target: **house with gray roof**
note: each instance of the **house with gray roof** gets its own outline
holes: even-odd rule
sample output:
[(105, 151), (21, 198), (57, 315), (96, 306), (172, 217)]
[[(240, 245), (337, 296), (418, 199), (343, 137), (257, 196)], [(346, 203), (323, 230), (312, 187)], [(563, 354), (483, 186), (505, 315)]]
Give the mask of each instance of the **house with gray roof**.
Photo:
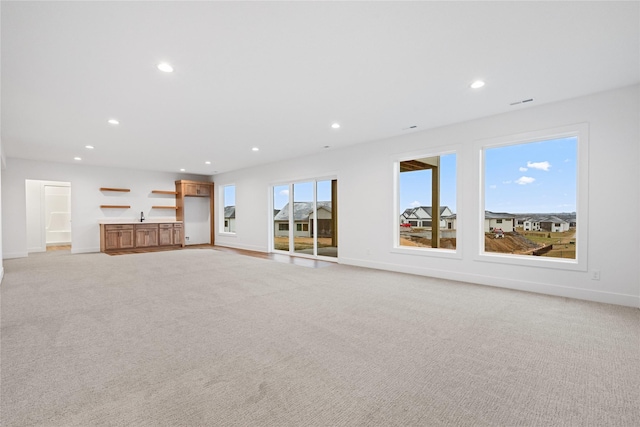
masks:
[[(406, 209), (400, 216), (400, 223), (408, 223), (413, 227), (432, 227), (432, 216), (433, 212), (431, 206), (418, 206), (418, 207)], [(447, 228), (447, 223), (444, 218), (454, 214), (447, 206), (441, 206), (439, 210), (440, 214), (440, 228)]]
[[(294, 230), (293, 231), (294, 237), (314, 237), (314, 216), (313, 202), (294, 202), (293, 207)], [(332, 207), (330, 201), (317, 201), (317, 223), (318, 237), (332, 237)], [(288, 203), (274, 216), (274, 235), (277, 237), (287, 237), (289, 233), (290, 216)]]
[(224, 211), (224, 231), (227, 232), (235, 233), (236, 229), (235, 220), (236, 220), (235, 213), (235, 206), (225, 206)]
[(484, 229), (485, 233), (493, 232), (494, 229), (499, 228), (503, 230), (503, 232), (514, 232), (515, 220), (516, 216), (514, 214), (504, 213), (498, 213), (485, 210), (484, 223)]

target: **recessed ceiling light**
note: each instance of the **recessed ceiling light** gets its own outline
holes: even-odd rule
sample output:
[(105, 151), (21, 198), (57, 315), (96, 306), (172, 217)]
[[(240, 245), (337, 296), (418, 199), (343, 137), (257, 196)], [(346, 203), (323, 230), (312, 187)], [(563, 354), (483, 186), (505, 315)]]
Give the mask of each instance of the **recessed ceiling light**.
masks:
[(110, 119), (109, 118), (108, 123), (114, 125), (118, 125), (119, 123), (119, 121), (115, 119)]
[(327, 149), (331, 147), (328, 145), (326, 145), (322, 148)]
[(340, 128), (340, 124), (338, 123), (334, 123), (330, 126), (334, 129), (336, 129)]
[(88, 149), (94, 149), (94, 146), (90, 145), (86, 145), (85, 148)]
[(170, 64), (166, 63), (163, 62), (163, 63), (158, 64), (157, 67), (160, 71), (166, 72), (168, 73), (173, 72), (173, 68)]
[(478, 89), (484, 86), (485, 84), (485, 82), (481, 80), (476, 80), (469, 86), (473, 89)]
[(83, 160), (80, 158), (82, 157), (74, 157), (74, 160), (79, 161)]
[(252, 151), (256, 152), (259, 151), (259, 148), (257, 147), (254, 147), (253, 146)]
[(209, 161), (205, 161), (206, 166), (207, 165), (210, 165), (212, 163)]
[(180, 169), (181, 172), (185, 172), (185, 169), (183, 168)]

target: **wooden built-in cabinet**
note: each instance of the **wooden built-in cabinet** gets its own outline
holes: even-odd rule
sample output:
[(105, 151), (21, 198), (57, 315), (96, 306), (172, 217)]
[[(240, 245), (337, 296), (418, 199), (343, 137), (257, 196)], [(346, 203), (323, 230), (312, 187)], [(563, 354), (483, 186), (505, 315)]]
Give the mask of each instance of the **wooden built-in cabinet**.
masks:
[[(215, 240), (214, 219), (214, 199), (213, 194), (214, 182), (202, 182), (186, 180), (175, 181), (176, 189), (176, 221), (184, 221), (184, 201), (185, 197), (208, 197), (210, 201), (210, 244), (213, 245)], [(184, 245), (184, 233), (181, 232), (182, 247)]]
[(100, 224), (100, 248), (102, 252), (115, 251), (125, 249), (141, 249), (157, 247), (178, 246), (183, 246), (183, 223), (132, 223), (130, 224)]
[(209, 197), (210, 197), (211, 193), (211, 183), (201, 183), (185, 181), (183, 179), (184, 184), (184, 188), (183, 193), (184, 196)]
[(129, 249), (134, 247), (134, 226), (131, 224), (127, 224), (123, 225), (101, 225), (101, 251), (125, 249)]
[(136, 242), (136, 247), (138, 248), (158, 246), (158, 234), (159, 224), (144, 224), (136, 224), (135, 228)]

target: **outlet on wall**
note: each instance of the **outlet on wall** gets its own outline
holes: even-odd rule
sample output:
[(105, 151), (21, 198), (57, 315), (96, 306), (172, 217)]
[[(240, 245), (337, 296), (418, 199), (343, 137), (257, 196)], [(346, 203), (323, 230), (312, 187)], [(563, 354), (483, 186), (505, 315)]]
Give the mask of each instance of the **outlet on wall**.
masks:
[(189, 236), (185, 236), (185, 240), (188, 241), (189, 240)]
[(600, 280), (600, 271), (598, 270), (593, 270), (591, 273), (591, 279), (594, 280)]

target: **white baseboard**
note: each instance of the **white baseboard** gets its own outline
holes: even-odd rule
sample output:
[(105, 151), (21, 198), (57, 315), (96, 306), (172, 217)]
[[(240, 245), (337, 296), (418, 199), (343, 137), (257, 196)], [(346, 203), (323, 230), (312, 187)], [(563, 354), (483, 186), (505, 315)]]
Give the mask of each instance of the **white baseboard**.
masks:
[(217, 243), (214, 245), (218, 246), (231, 248), (236, 249), (246, 250), (258, 252), (267, 253), (268, 251), (264, 249), (264, 247), (249, 245), (245, 245), (229, 244), (225, 243), (223, 244)]
[(8, 259), (23, 258), (28, 256), (28, 252), (12, 252), (6, 253), (8, 252), (3, 252), (3, 259)]
[(339, 262), (342, 264), (425, 276), (457, 281), (469, 283), (517, 290), (548, 295), (626, 306), (633, 307), (640, 307), (640, 296), (582, 289), (544, 283), (517, 280), (459, 272), (415, 267), (350, 258), (340, 258)]
[(74, 254), (93, 253), (100, 252), (100, 248), (98, 247), (81, 248), (77, 248), (72, 246), (71, 253)]

